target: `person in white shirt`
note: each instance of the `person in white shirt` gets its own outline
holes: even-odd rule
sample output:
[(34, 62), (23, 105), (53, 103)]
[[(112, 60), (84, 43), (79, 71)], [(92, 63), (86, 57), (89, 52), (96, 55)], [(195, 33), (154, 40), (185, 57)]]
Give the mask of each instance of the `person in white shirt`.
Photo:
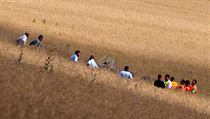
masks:
[(132, 73), (128, 71), (129, 69), (129, 67), (127, 66), (125, 66), (123, 71), (120, 71), (119, 75), (121, 78), (132, 79), (133, 78)]
[(35, 39), (28, 45), (33, 46), (41, 47), (41, 42), (43, 39), (43, 35), (39, 35), (38, 38)]
[(25, 34), (17, 38), (16, 43), (18, 45), (25, 45), (27, 42), (28, 36), (29, 38), (29, 33), (26, 32)]
[(70, 57), (70, 60), (74, 62), (77, 62), (79, 58), (80, 52), (79, 50), (76, 50), (74, 54)]
[(170, 80), (170, 75), (168, 74), (165, 75), (165, 80), (164, 85), (165, 83), (165, 88), (169, 88), (168, 89), (172, 88), (172, 82)]
[(96, 63), (94, 59), (96, 58), (92, 55), (91, 55), (87, 61), (87, 66), (94, 68), (98, 68), (98, 65)]

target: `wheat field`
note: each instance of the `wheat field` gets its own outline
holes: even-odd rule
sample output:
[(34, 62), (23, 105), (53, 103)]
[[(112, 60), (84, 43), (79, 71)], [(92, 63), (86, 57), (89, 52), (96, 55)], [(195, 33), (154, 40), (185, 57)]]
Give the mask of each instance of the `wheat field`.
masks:
[[(210, 54), (210, 33), (209, 21), (210, 15), (210, 1), (206, 0), (143, 0), (119, 0), (117, 1), (105, 0), (13, 0), (0, 0), (0, 98), (0, 118), (5, 119), (17, 118), (24, 119), (39, 119), (54, 118), (58, 119), (71, 118), (82, 118), (86, 119), (101, 118), (120, 118), (124, 119), (145, 118), (157, 119), (162, 118), (178, 119), (183, 118), (199, 118), (206, 119), (210, 118), (210, 104), (209, 100), (210, 96), (209, 89), (210, 91)], [(156, 89), (152, 86), (152, 82), (142, 80), (144, 76), (149, 76), (152, 80), (156, 79), (158, 73), (164, 74), (168, 73), (175, 77), (178, 81), (184, 78), (189, 80), (198, 79), (199, 94), (195, 96), (187, 94), (177, 91)], [(110, 56), (116, 59), (118, 68), (121, 68), (126, 65), (130, 66), (135, 75), (134, 80), (128, 81), (119, 79), (115, 73), (102, 69), (96, 70), (90, 69), (85, 66), (85, 62), (90, 54), (94, 54), (97, 61), (104, 56)], [(27, 46), (23, 48), (23, 56), (22, 63), (18, 65), (17, 60), (20, 54), (21, 48), (15, 45), (15, 38), (27, 31), (30, 32), (30, 41), (38, 35), (43, 33), (44, 39), (42, 47), (38, 49)], [(68, 57), (77, 49), (81, 50), (80, 64), (75, 64), (69, 62)], [(49, 71), (45, 71), (43, 67), (47, 57), (51, 56), (53, 59), (50, 64), (51, 68)]]

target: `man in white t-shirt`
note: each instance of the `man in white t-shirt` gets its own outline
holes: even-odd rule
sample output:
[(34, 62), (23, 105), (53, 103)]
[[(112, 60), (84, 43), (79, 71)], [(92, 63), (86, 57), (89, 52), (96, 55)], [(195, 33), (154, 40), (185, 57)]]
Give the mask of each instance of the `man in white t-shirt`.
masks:
[(91, 55), (87, 61), (87, 66), (94, 68), (98, 68), (98, 65), (96, 63), (94, 59), (96, 58), (92, 55)]
[(77, 49), (74, 54), (71, 56), (70, 60), (74, 62), (78, 62), (79, 57), (80, 53), (79, 49), (78, 51)]
[(119, 75), (121, 78), (132, 79), (133, 78), (132, 73), (128, 71), (129, 69), (129, 67), (127, 66), (125, 66), (123, 71), (120, 72)]
[(25, 45), (27, 42), (28, 36), (29, 38), (29, 33), (26, 32), (25, 34), (17, 38), (16, 43), (18, 45)]

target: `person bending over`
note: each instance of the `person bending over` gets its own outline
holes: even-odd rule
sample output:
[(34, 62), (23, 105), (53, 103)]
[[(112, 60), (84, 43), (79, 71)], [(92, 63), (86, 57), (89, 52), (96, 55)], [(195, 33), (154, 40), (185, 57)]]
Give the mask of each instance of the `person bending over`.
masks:
[(38, 38), (34, 39), (30, 44), (30, 46), (35, 46), (40, 47), (41, 46), (41, 42), (43, 39), (43, 35), (39, 35)]
[(92, 54), (87, 61), (87, 66), (91, 67), (92, 68), (98, 68), (98, 66), (94, 59), (95, 59), (95, 58)]
[(22, 46), (26, 45), (28, 37), (29, 37), (29, 33), (27, 31), (24, 35), (20, 36), (16, 39), (16, 44), (18, 45), (22, 45)]

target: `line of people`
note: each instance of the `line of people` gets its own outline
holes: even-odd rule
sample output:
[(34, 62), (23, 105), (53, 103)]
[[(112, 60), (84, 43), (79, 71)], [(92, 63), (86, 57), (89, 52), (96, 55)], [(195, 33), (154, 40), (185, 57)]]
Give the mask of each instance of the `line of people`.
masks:
[(159, 74), (158, 77), (158, 79), (154, 81), (154, 86), (161, 88), (173, 89), (175, 90), (180, 89), (184, 92), (190, 92), (194, 94), (197, 94), (198, 92), (196, 84), (197, 84), (197, 80), (195, 79), (194, 78), (192, 82), (189, 81), (191, 80), (186, 80), (182, 79), (180, 82), (180, 84), (179, 84), (176, 82), (174, 77), (172, 77), (168, 74), (166, 74), (164, 78), (165, 81), (162, 81), (162, 75)]
[[(125, 66), (124, 68), (125, 69), (119, 72), (119, 76), (122, 78), (131, 79), (133, 78), (133, 76), (131, 72), (129, 72), (129, 66)], [(99, 68), (95, 60), (95, 57), (92, 55), (91, 54), (87, 61), (87, 66), (91, 67), (92, 68)], [(74, 62), (78, 62), (79, 56), (80, 56), (80, 52), (81, 51), (77, 50), (74, 52), (75, 53), (71, 55), (70, 60)]]
[[(26, 45), (30, 34), (27, 32), (23, 35), (19, 36), (16, 40), (16, 44), (19, 45), (23, 46)], [(125, 69), (119, 72), (119, 76), (122, 78), (128, 79), (132, 79), (133, 77), (132, 73), (130, 71), (129, 73), (129, 68), (130, 67), (126, 66), (123, 68)], [(99, 68), (99, 67), (96, 62), (95, 59), (96, 58), (92, 55), (91, 54), (87, 61), (87, 66), (91, 67), (92, 68)], [(39, 35), (38, 37), (31, 41), (29, 45), (32, 46), (34, 46), (41, 47), (41, 43), (43, 39), (43, 35)], [(80, 51), (78, 50), (76, 50), (72, 56), (71, 54), (70, 60), (74, 62), (78, 62), (80, 54)]]
[[(180, 89), (185, 92), (190, 92), (195, 94), (198, 93), (196, 83), (197, 85), (197, 80), (194, 79), (190, 84), (190, 81), (188, 80), (184, 80), (184, 79), (180, 81), (180, 84), (179, 84), (176, 82), (174, 77), (172, 77), (168, 74), (165, 75), (165, 81), (162, 81), (162, 75), (159, 74), (157, 80), (155, 80), (154, 85), (155, 86), (160, 88), (175, 89)], [(130, 72), (129, 71), (129, 66), (125, 66), (124, 69), (125, 70), (120, 71), (119, 74), (120, 77), (126, 79), (132, 79), (133, 77), (132, 73)], [(22, 46), (26, 45), (29, 35), (29, 34), (27, 31), (25, 34), (17, 38), (16, 43), (17, 45), (21, 45)], [(88, 67), (95, 68), (99, 68), (95, 60), (95, 57), (92, 55), (91, 54), (86, 63)], [(40, 47), (43, 39), (43, 35), (40, 35), (29, 43), (30, 46), (35, 46)], [(78, 62), (79, 60), (80, 52), (81, 51), (77, 50), (70, 56), (70, 60), (73, 62)]]

